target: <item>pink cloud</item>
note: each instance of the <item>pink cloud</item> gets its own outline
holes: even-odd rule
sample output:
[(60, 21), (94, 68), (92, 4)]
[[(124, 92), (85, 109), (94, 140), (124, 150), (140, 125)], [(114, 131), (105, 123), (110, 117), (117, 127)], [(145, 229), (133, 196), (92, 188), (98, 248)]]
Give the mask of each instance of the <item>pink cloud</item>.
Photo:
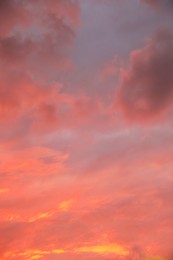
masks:
[[(41, 18), (43, 23), (43, 19), (42, 19), (44, 15), (47, 16), (51, 14), (56, 16), (59, 19), (67, 19), (75, 24), (79, 24), (79, 7), (77, 1), (66, 0), (62, 1), (62, 0), (58, 1), (50, 0), (36, 1), (38, 2), (26, 0), (24, 4), (22, 1), (10, 0), (5, 0), (0, 2), (0, 11), (1, 13), (0, 17), (1, 25), (0, 33), (3, 37), (7, 35), (13, 31), (17, 26), (22, 27), (29, 26), (39, 18)], [(37, 13), (37, 18), (36, 16)]]
[(8, 0), (9, 1), (2, 1), (0, 10), (1, 14), (2, 23), (1, 30), (5, 33), (1, 33), (0, 42), (0, 56), (1, 60), (0, 64), (19, 71), (23, 70), (27, 71), (33, 75), (36, 74), (38, 79), (41, 74), (47, 76), (55, 72), (55, 70), (63, 69), (71, 66), (72, 63), (68, 56), (70, 47), (73, 41), (76, 27), (79, 20), (79, 7), (76, 1), (65, 0), (65, 1), (40, 1), (26, 1), (23, 3), (22, 1)]

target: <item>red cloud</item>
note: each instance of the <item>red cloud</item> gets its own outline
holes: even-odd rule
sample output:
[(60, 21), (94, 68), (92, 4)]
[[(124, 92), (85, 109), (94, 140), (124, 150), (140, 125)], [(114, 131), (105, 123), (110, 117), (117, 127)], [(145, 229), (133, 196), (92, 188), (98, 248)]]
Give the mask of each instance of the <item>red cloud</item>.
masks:
[(122, 70), (121, 77), (121, 82), (120, 87), (118, 93), (118, 97), (120, 105), (128, 119), (131, 120), (141, 122), (156, 119), (164, 113), (167, 109), (171, 107), (172, 103), (173, 93), (173, 73), (172, 75), (173, 67), (173, 35), (169, 32), (165, 30), (161, 30), (155, 34), (152, 40), (150, 40), (146, 46), (142, 49), (137, 50), (132, 52), (130, 59), (130, 63), (127, 69)]

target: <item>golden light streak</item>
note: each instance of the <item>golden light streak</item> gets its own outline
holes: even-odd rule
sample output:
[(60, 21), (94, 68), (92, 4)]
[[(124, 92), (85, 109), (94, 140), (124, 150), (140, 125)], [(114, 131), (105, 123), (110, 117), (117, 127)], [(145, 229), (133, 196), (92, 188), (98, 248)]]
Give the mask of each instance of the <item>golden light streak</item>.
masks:
[(22, 253), (19, 253), (18, 256), (26, 257), (24, 258), (26, 259), (37, 259), (41, 258), (45, 255), (49, 254), (50, 253), (46, 251), (36, 250), (29, 250)]
[(33, 222), (41, 219), (45, 219), (50, 217), (57, 213), (58, 213), (58, 211), (66, 212), (69, 211), (72, 206), (74, 202), (74, 200), (67, 200), (69, 201), (65, 201), (61, 202), (58, 206), (58, 209), (54, 210), (55, 211), (45, 212), (41, 213), (29, 219), (29, 222)]
[(55, 249), (51, 251), (53, 254), (62, 254), (66, 252), (65, 250), (61, 249)]
[(62, 249), (55, 249), (48, 251), (38, 250), (32, 249), (34, 250), (30, 249), (32, 250), (27, 250), (23, 252), (10, 252), (6, 254), (5, 253), (5, 258), (3, 259), (13, 259), (13, 257), (23, 257), (23, 259), (27, 259), (30, 260), (35, 259), (39, 259), (45, 256), (46, 255), (56, 254), (56, 255), (65, 253), (66, 252)]
[(46, 213), (42, 213), (35, 216), (30, 219), (29, 222), (33, 222), (37, 220), (42, 219), (48, 218), (52, 216), (52, 213), (48, 212), (44, 212)]
[(63, 212), (69, 211), (69, 210), (72, 206), (74, 204), (74, 200), (66, 200), (68, 201), (64, 201), (59, 204), (58, 207), (60, 211), (65, 211)]
[(9, 189), (3, 188), (4, 189), (0, 189), (0, 194), (6, 193), (9, 192)]
[[(4, 260), (7, 259), (12, 259), (18, 257), (22, 257), (22, 259), (32, 260), (33, 259), (39, 259), (46, 256), (53, 254), (57, 255), (62, 254), (68, 253), (69, 254), (76, 254), (82, 253), (80, 254), (87, 253), (93, 253), (102, 255), (105, 254), (113, 254), (121, 256), (127, 256), (129, 253), (129, 251), (124, 247), (118, 244), (106, 244), (106, 245), (86, 246), (81, 247), (77, 248), (72, 248), (68, 250), (67, 250), (60, 248), (56, 248), (49, 250), (31, 249), (21, 252), (9, 252), (5, 254)], [(161, 258), (151, 258), (149, 259), (145, 259), (148, 260), (165, 260)]]
[(39, 259), (43, 257), (42, 255), (36, 255), (32, 257), (31, 256), (30, 260), (35, 259)]
[(87, 253), (88, 251), (88, 253), (92, 252), (90, 253), (105, 254), (116, 254), (121, 256), (125, 256), (129, 254), (129, 251), (122, 246), (117, 244), (108, 244), (104, 245), (88, 246), (81, 247), (75, 250), (77, 251), (74, 252), (80, 252)]
[(57, 209), (53, 211), (48, 212), (44, 212), (30, 218), (29, 221), (29, 222), (33, 222), (41, 219), (45, 219), (51, 217), (55, 214), (59, 212), (60, 211), (65, 212), (69, 211), (73, 204), (74, 204), (74, 200), (66, 200), (68, 201), (64, 201), (60, 203), (59, 204)]

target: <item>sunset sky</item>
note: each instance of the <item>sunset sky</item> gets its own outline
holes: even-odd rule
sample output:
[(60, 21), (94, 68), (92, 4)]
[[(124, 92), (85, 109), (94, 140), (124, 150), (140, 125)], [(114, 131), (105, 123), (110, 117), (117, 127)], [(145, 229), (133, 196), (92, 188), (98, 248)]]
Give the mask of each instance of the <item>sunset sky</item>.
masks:
[(0, 0), (0, 7), (0, 260), (30, 260), (34, 259), (51, 260), (173, 260), (173, 0)]

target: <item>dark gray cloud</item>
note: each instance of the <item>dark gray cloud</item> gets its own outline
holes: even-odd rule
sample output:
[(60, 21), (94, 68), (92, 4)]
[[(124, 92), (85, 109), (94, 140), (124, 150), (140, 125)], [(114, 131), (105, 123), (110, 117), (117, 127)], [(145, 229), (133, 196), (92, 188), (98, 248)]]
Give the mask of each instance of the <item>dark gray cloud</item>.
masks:
[(142, 0), (145, 2), (159, 9), (164, 9), (168, 10), (172, 9), (173, 11), (173, 1), (171, 0)]
[(153, 39), (149, 41), (147, 45), (143, 48), (132, 52), (130, 59), (130, 63), (128, 69), (122, 71), (121, 78), (121, 84), (118, 95), (119, 95), (119, 100), (125, 114), (129, 119), (137, 121), (147, 121), (158, 117), (159, 116), (172, 105), (173, 91), (173, 73), (172, 75), (173, 67), (173, 35), (169, 31), (165, 30), (160, 30), (154, 35)]

